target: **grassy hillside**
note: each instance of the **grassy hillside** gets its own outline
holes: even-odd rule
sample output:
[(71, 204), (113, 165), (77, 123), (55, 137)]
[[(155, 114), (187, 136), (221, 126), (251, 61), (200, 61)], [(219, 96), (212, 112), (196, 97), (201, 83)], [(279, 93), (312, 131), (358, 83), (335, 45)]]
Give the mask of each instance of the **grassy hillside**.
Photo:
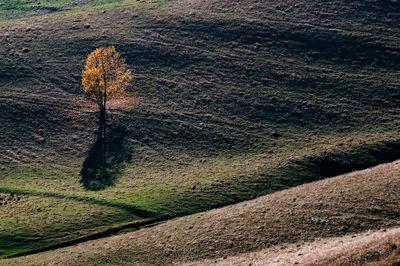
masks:
[(315, 241), (302, 243), (286, 244), (275, 246), (259, 251), (251, 252), (230, 257), (226, 257), (217, 259), (211, 259), (183, 264), (192, 266), (205, 265), (242, 265), (246, 264), (284, 266), (285, 265), (351, 265), (395, 265), (400, 262), (399, 246), (400, 242), (400, 229), (398, 228), (384, 229), (377, 231), (370, 231), (359, 234), (353, 234), (339, 237), (319, 239)]
[[(6, 0), (0, 7), (0, 191), (0, 256), (12, 255), (106, 231), (118, 227), (135, 227), (137, 222), (150, 222), (197, 212), (245, 200), (321, 178), (399, 158), (399, 56), (399, 4), (391, 1), (368, 2), (336, 1), (328, 3), (324, 1), (212, 1), (181, 0), (171, 1), (41, 1), (47, 12), (35, 2)], [(132, 90), (124, 97), (113, 102), (109, 113), (110, 137), (121, 140), (115, 146), (123, 157), (116, 167), (113, 185), (99, 191), (88, 191), (83, 187), (79, 173), (93, 143), (97, 126), (97, 108), (81, 94), (80, 77), (85, 58), (92, 50), (101, 45), (115, 45), (126, 59), (135, 76)]]
[[(400, 187), (400, 161), (390, 163), (369, 169), (318, 181), (268, 195), (249, 201), (173, 220), (156, 226), (125, 234), (88, 242), (72, 247), (16, 259), (3, 261), (8, 265), (37, 265), (46, 262), (57, 264), (86, 265), (167, 265), (187, 263), (206, 259), (213, 264), (213, 258), (222, 263), (226, 258), (228, 263), (236, 260), (240, 263), (240, 257), (248, 256), (246, 263), (251, 262), (251, 251), (258, 251), (262, 259), (256, 262), (262, 265), (272, 261), (276, 257), (292, 250), (291, 260), (285, 266), (301, 261), (306, 262), (318, 255), (325, 260), (322, 265), (335, 262), (335, 252), (337, 261), (346, 264), (346, 259), (354, 259), (354, 262), (371, 262), (391, 256), (392, 263), (399, 260), (398, 248), (386, 243), (396, 244), (399, 229), (376, 232), (374, 236), (366, 237), (368, 234), (352, 237), (355, 233), (400, 225), (399, 215), (400, 201), (398, 194)], [(262, 257), (265, 248), (275, 249), (274, 254)], [(309, 243), (303, 242), (318, 239), (316, 243), (310, 243), (315, 248), (305, 248)], [(319, 239), (328, 237), (345, 235), (342, 239)], [(340, 240), (347, 240), (341, 244), (350, 246), (340, 247)], [(303, 249), (302, 255), (292, 256)], [(331, 251), (336, 246), (341, 252)]]
[(83, 10), (92, 10), (98, 8), (103, 8), (108, 5), (111, 5), (115, 3), (121, 2), (121, 0), (80, 0), (76, 1), (62, 0), (41, 1), (29, 0), (6, 0), (1, 3), (0, 8), (0, 21), (6, 21), (12, 19), (22, 18), (36, 16), (42, 16), (51, 13), (74, 13), (79, 12), (79, 13)]

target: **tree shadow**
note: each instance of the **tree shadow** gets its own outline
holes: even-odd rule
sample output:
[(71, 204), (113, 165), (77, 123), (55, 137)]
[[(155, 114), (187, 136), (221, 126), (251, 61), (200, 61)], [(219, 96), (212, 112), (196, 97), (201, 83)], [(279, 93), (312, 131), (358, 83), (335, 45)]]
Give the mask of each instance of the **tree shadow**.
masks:
[(92, 146), (88, 151), (88, 155), (84, 161), (80, 172), (81, 178), (80, 182), (86, 190), (101, 190), (106, 188), (106, 187), (114, 185), (114, 181), (121, 175), (124, 167), (124, 163), (131, 159), (131, 153), (126, 144), (125, 138), (127, 133), (127, 131), (125, 127), (121, 125), (116, 125), (118, 126), (109, 127), (106, 138), (106, 162), (104, 167), (103, 164), (103, 138), (101, 134), (101, 130), (98, 131), (96, 140)]

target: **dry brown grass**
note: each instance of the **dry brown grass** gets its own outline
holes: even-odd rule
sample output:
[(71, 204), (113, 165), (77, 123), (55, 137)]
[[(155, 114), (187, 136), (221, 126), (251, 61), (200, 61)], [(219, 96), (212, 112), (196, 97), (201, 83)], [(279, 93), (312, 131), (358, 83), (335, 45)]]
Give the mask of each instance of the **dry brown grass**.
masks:
[[(338, 262), (353, 262), (376, 259), (376, 257), (368, 258), (382, 243), (391, 243), (389, 236), (398, 237), (399, 229), (362, 234), (352, 239), (353, 233), (391, 227), (400, 225), (399, 213), (400, 203), (398, 192), (400, 188), (400, 160), (369, 169), (315, 182), (265, 196), (254, 200), (177, 219), (153, 227), (122, 235), (85, 243), (72, 247), (27, 257), (2, 261), (3, 264), (28, 265), (52, 265), (139, 264), (178, 264), (207, 259), (215, 259), (238, 255), (268, 248), (281, 249), (288, 254), (294, 242), (299, 250), (309, 251), (310, 256), (304, 256), (304, 264), (322, 260), (327, 253)], [(312, 244), (301, 245), (307, 240), (346, 235), (344, 239), (324, 240)], [(395, 255), (389, 253), (388, 245), (382, 247), (382, 258), (389, 259)], [(327, 264), (335, 262), (328, 256)], [(357, 241), (353, 248), (347, 248)], [(367, 251), (362, 247), (371, 247)]]
[(315, 265), (360, 265), (364, 264), (373, 265), (392, 265), (400, 262), (400, 228), (396, 227), (388, 230), (384, 229), (377, 231), (370, 231), (359, 234), (353, 234), (339, 237), (320, 239), (311, 242), (299, 243), (287, 245), (280, 245), (269, 248), (263, 250), (215, 260), (207, 260), (185, 264), (187, 266), (214, 265), (224, 266), (231, 265)]

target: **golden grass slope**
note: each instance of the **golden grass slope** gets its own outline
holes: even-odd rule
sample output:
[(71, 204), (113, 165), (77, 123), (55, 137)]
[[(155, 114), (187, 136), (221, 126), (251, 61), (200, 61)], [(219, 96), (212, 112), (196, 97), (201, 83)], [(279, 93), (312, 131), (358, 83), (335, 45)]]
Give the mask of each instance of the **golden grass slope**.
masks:
[[(177, 219), (149, 228), (145, 228), (135, 232), (80, 244), (75, 246), (41, 254), (8, 260), (0, 261), (1, 265), (44, 265), (59, 264), (63, 265), (148, 264), (179, 264), (212, 259), (223, 262), (222, 258), (226, 258), (277, 246), (285, 253), (289, 252), (294, 243), (298, 243), (297, 248), (311, 253), (303, 258), (313, 258), (313, 252), (317, 261), (324, 257), (323, 253), (332, 254), (331, 249), (336, 247), (334, 242), (340, 243), (340, 239), (326, 240), (327, 244), (319, 245), (320, 243), (300, 245), (306, 241), (311, 241), (323, 238), (347, 235), (343, 241), (351, 241), (351, 234), (400, 226), (400, 160), (365, 170), (322, 180), (275, 193), (253, 200)], [(387, 232), (369, 233), (358, 235), (355, 240), (360, 248), (364, 245), (364, 241), (371, 241), (372, 248), (380, 246), (381, 241), (385, 241), (386, 234), (398, 236), (398, 228)], [(357, 260), (358, 253), (345, 248), (347, 252)], [(345, 254), (339, 258), (345, 263), (347, 258)], [(268, 261), (268, 257), (260, 257)], [(371, 260), (377, 257), (367, 258)], [(362, 254), (358, 257), (363, 258)]]
[(195, 262), (185, 264), (185, 266), (216, 265), (224, 266), (231, 265), (310, 265), (360, 265), (364, 264), (373, 265), (397, 265), (394, 263), (400, 263), (400, 227), (376, 231), (370, 231), (358, 234), (352, 234), (340, 237), (324, 238), (309, 242), (284, 245), (280, 245), (254, 252), (247, 253), (235, 256), (216, 259), (211, 259)]

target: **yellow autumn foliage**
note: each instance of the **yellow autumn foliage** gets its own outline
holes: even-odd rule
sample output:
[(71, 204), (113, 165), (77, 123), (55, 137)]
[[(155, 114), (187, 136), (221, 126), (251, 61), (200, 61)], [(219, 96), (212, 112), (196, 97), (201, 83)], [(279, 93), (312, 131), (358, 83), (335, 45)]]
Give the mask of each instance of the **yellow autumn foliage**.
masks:
[(82, 83), (85, 93), (91, 98), (96, 101), (100, 108), (101, 109), (105, 109), (107, 101), (123, 93), (128, 86), (132, 76), (131, 71), (127, 69), (125, 61), (116, 50), (114, 46), (102, 47), (98, 48), (89, 55), (86, 61), (86, 64), (82, 74)]

